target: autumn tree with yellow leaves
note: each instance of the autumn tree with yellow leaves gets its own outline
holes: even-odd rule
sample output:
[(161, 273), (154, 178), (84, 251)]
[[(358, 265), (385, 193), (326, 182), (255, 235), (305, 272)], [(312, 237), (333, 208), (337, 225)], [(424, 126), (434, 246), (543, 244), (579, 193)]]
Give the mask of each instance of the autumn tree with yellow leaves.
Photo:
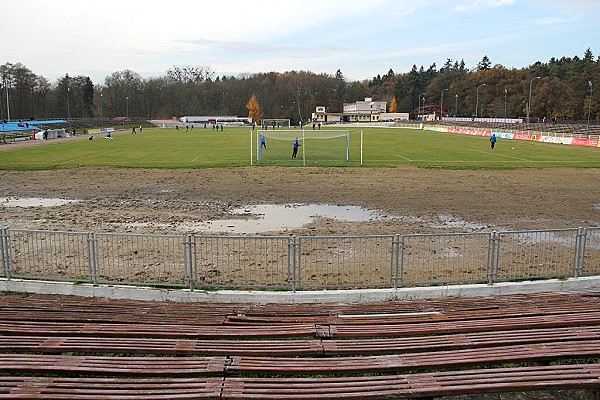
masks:
[(255, 95), (252, 95), (249, 101), (247, 102), (246, 107), (249, 111), (249, 115), (254, 123), (259, 124), (263, 117), (263, 113), (261, 109), (260, 105)]
[(395, 96), (391, 99), (389, 107), (389, 112), (392, 113), (397, 113), (398, 111), (398, 107), (396, 98)]

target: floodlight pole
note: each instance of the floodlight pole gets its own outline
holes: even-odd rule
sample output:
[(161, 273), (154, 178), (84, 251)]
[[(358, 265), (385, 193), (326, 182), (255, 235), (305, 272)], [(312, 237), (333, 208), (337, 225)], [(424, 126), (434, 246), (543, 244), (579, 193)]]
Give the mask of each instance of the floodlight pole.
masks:
[(486, 86), (485, 82), (484, 84), (479, 84), (481, 85), (477, 86), (476, 93), (476, 101), (475, 118), (479, 117), (478, 116), (478, 103), (479, 95), (478, 95), (480, 87), (485, 86)]
[(7, 121), (11, 122), (10, 121), (11, 119), (10, 117), (10, 113), (9, 96), (8, 83), (5, 77), (4, 80), (4, 84), (6, 92), (6, 103), (7, 117)]
[(103, 95), (104, 94), (100, 93), (100, 116), (101, 128), (103, 128), (103, 105), (102, 103), (103, 99)]
[(507, 90), (505, 87), (504, 92), (504, 130), (506, 130), (507, 114)]
[(455, 119), (457, 116), (458, 100), (458, 94), (455, 94)]
[(586, 137), (589, 138), (589, 134), (591, 118), (591, 109), (593, 90), (593, 84), (591, 80), (587, 82), (589, 83), (588, 84), (590, 89), (590, 97), (588, 107), (588, 119), (587, 124)]
[(444, 92), (449, 90), (449, 88), (445, 88), (447, 89), (443, 89), (441, 93), (440, 110), (440, 122), (442, 121), (443, 115), (443, 104)]
[(67, 118), (70, 119), (70, 87), (67, 87)]
[(129, 98), (127, 95), (126, 100), (126, 119), (128, 123), (129, 121), (129, 113), (128, 102)]
[(527, 122), (529, 125), (530, 121), (530, 114), (531, 104), (532, 86), (533, 82), (537, 79), (542, 79), (540, 78), (542, 77), (538, 76), (531, 79), (529, 87), (529, 93), (527, 109)]
[(421, 114), (422, 119), (424, 119), (423, 110), (424, 109), (425, 97), (426, 93), (421, 93), (419, 97), (421, 100), (421, 95), (422, 97), (422, 104), (419, 109), (419, 111)]

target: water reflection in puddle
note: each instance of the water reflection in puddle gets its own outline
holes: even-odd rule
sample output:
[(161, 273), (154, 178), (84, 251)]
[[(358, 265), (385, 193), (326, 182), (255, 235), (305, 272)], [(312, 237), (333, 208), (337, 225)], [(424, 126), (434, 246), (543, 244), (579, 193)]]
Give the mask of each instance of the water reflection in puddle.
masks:
[(383, 219), (384, 217), (375, 211), (356, 206), (341, 206), (326, 204), (288, 204), (284, 205), (255, 205), (238, 208), (231, 211), (235, 214), (243, 215), (247, 217), (242, 219), (226, 219), (197, 223), (186, 223), (179, 226), (183, 229), (219, 233), (225, 232), (243, 234), (252, 234), (268, 232), (283, 231), (300, 228), (320, 218), (326, 218), (350, 222), (359, 222)]
[(0, 197), (0, 206), (7, 207), (47, 207), (62, 206), (68, 204), (74, 203), (78, 203), (80, 200), (74, 200), (55, 198), (30, 198), (8, 197)]

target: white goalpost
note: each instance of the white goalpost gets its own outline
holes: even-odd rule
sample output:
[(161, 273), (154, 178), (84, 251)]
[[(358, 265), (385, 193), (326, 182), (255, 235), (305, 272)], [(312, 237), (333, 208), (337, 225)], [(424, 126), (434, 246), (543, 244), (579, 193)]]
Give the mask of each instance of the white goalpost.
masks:
[[(300, 165), (304, 165), (339, 166), (351, 164), (350, 151), (350, 135), (348, 130), (258, 130), (256, 138), (256, 164), (261, 165)], [(295, 140), (298, 145), (296, 158), (293, 156)], [(253, 154), (254, 150), (251, 145), (251, 165), (254, 160)]]
[(270, 119), (262, 119), (261, 122), (261, 128), (266, 130), (271, 129), (280, 129), (282, 128), (289, 129), (291, 125), (291, 123), (290, 119), (284, 119), (272, 118)]

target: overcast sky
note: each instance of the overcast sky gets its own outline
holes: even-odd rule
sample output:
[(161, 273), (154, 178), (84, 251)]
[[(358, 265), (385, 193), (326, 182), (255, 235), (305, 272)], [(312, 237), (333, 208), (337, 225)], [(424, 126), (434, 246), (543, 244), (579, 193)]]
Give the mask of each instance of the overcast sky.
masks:
[(582, 55), (589, 46), (596, 57), (600, 52), (600, 0), (292, 0), (218, 1), (182, 0), (159, 1), (151, 0), (1, 0), (0, 5), (0, 64), (20, 62), (35, 73), (54, 81), (65, 74), (90, 76), (95, 83), (103, 83), (106, 76), (113, 72), (130, 69), (145, 77), (164, 75), (171, 66), (210, 66), (218, 76), (274, 71), (307, 70), (317, 73), (334, 74), (339, 68), (348, 80), (361, 80), (385, 73), (391, 68), (397, 73), (409, 71), (413, 64), (426, 67), (436, 62), (438, 70), (447, 59), (464, 60), (468, 68), (472, 68), (487, 54), (493, 64), (520, 68), (555, 57)]

